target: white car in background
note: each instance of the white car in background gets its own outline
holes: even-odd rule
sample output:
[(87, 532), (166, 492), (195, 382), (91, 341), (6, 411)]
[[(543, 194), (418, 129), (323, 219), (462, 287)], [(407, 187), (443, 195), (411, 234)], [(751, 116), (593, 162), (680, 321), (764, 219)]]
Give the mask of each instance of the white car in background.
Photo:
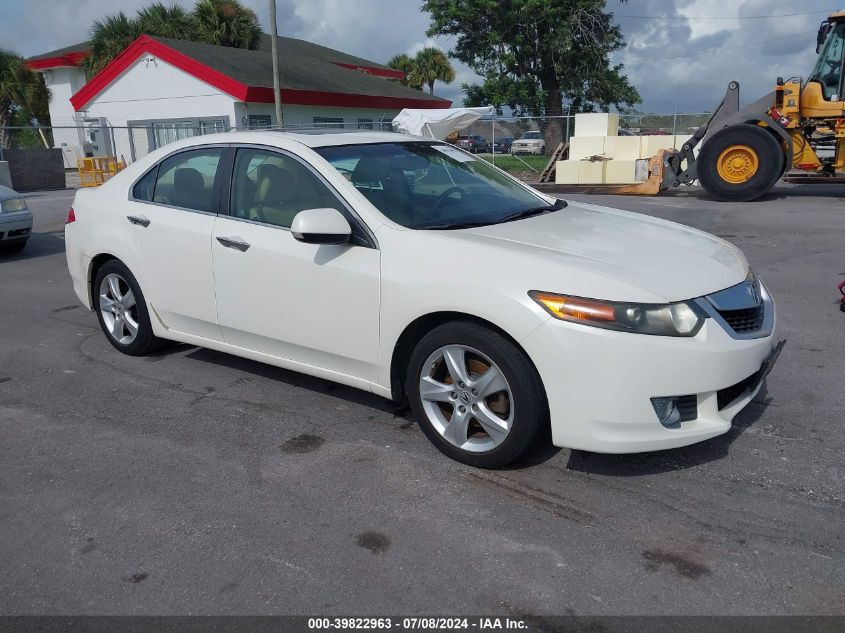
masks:
[(514, 141), (511, 145), (511, 154), (528, 154), (541, 155), (545, 154), (546, 145), (545, 140), (541, 132), (537, 131), (527, 131), (519, 139)]
[(554, 445), (602, 452), (634, 452), (679, 447), (727, 432), (735, 415), (752, 400), (779, 351), (774, 304), (768, 291), (736, 247), (711, 235), (666, 221), (583, 203), (568, 203), (543, 195), (482, 160), (445, 143), (404, 135), (371, 132), (289, 133), (266, 131), (232, 133), (186, 139), (152, 152), (98, 188), (78, 191), (66, 230), (67, 262), (77, 296), (96, 315), (109, 342), (124, 354), (143, 355), (165, 339), (207, 347), (332, 380), (397, 400), (407, 399), (423, 431), (444, 454), (468, 464), (495, 468), (518, 458), (549, 423)]

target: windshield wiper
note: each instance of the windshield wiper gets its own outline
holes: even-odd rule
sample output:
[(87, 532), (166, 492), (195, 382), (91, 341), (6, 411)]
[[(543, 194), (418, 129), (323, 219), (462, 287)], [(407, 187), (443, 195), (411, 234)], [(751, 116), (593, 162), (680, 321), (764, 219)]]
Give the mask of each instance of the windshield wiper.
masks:
[(496, 222), (495, 224), (499, 224), (522, 219), (534, 216), (548, 213), (562, 209), (567, 206), (567, 202), (558, 198), (554, 204), (540, 207), (532, 208), (520, 211), (504, 217)]
[(421, 226), (419, 227), (414, 227), (418, 230), (442, 230), (459, 229), (474, 228), (482, 226), (487, 226), (491, 224), (491, 222), (464, 222), (462, 223), (453, 223)]

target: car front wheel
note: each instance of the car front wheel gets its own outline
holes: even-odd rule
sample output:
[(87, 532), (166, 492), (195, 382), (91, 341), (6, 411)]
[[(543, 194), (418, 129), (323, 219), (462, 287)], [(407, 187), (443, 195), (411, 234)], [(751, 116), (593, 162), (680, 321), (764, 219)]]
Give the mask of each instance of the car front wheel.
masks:
[(124, 354), (135, 356), (142, 355), (157, 349), (163, 341), (154, 336), (144, 296), (134, 276), (124, 264), (114, 259), (104, 264), (97, 273), (93, 287), (95, 294), (94, 301), (99, 323), (106, 337), (113, 346)]
[(421, 339), (411, 355), (406, 385), (412, 411), (424, 433), (441, 452), (455, 460), (475, 467), (494, 468), (504, 466), (521, 456), (533, 442), (541, 426), (547, 419), (545, 397), (539, 376), (527, 356), (509, 340), (493, 331), (472, 323), (447, 323), (434, 329)]

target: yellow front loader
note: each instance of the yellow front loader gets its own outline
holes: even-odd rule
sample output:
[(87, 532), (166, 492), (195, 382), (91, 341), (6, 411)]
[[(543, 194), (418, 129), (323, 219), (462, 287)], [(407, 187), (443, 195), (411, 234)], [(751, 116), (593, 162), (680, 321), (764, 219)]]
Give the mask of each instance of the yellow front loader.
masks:
[[(663, 151), (651, 160), (649, 181), (629, 188), (628, 193), (652, 193), (698, 180), (708, 194), (721, 201), (751, 201), (766, 194), (784, 174), (796, 170), (830, 180), (835, 176), (845, 176), (845, 20), (845, 10), (833, 14), (820, 25), (817, 40), (818, 61), (806, 82), (797, 77), (786, 81), (779, 78), (775, 91), (744, 108), (739, 108), (739, 83), (731, 82), (723, 100), (710, 120), (679, 150)], [(694, 150), (701, 143), (700, 153), (696, 156)]]

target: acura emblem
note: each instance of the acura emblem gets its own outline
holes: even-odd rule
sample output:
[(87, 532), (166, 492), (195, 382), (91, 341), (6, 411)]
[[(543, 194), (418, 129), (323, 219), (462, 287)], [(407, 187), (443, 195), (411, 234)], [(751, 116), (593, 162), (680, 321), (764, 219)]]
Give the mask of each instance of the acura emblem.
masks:
[(466, 392), (462, 392), (460, 396), (460, 400), (465, 404), (469, 404), (471, 399), (468, 393)]

